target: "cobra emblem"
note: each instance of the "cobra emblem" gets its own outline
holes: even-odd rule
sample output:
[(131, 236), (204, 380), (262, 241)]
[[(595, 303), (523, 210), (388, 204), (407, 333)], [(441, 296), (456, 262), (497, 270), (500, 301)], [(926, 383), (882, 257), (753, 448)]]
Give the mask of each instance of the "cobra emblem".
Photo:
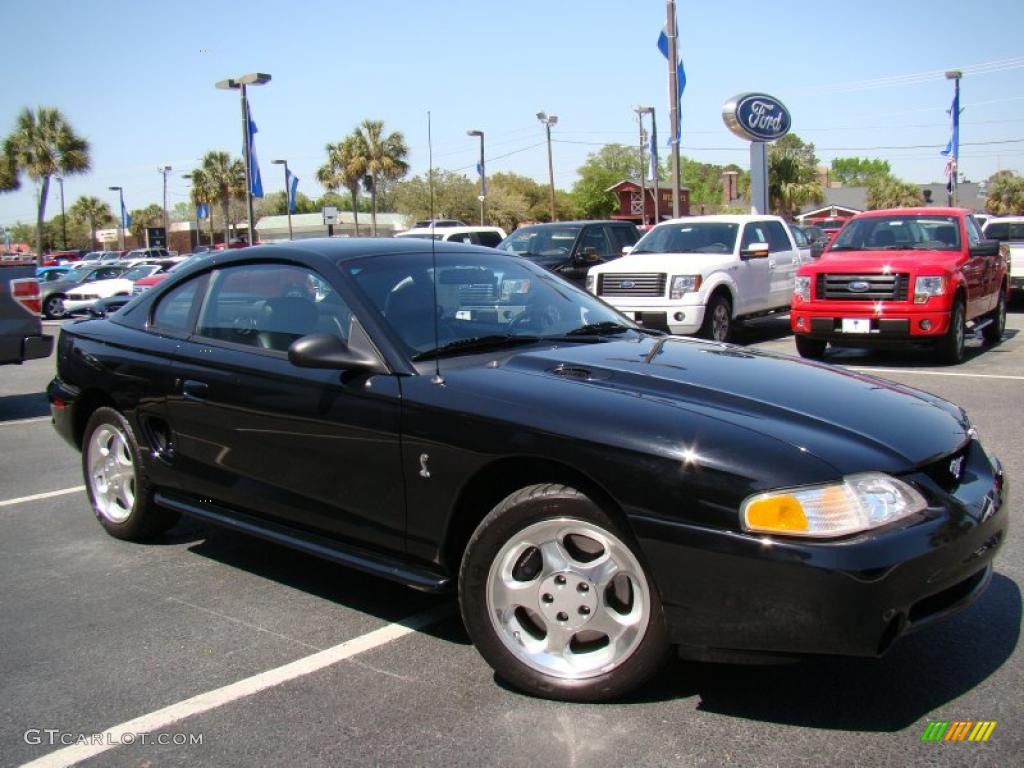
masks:
[(420, 468), (419, 475), (424, 478), (430, 478), (431, 476), (430, 472), (428, 468), (427, 463), (429, 459), (429, 454), (424, 453), (419, 456)]

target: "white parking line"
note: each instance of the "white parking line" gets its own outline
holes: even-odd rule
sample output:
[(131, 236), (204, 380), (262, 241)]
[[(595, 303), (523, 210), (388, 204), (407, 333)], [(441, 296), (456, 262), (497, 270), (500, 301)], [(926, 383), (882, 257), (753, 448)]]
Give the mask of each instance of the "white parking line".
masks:
[(45, 417), (38, 417), (16, 420), (0, 422), (0, 426), (20, 425), (25, 424), (46, 422), (48, 423), (52, 421), (52, 417), (47, 416)]
[(139, 734), (158, 732), (183, 719), (206, 712), (314, 672), (401, 638), (450, 615), (453, 611), (452, 605), (445, 605), (406, 618), (317, 653), (211, 691), (193, 697), (107, 729), (93, 743), (68, 746), (25, 764), (21, 768), (65, 768), (100, 754), (120, 744), (129, 733), (128, 741)]
[(961, 373), (955, 372), (933, 371), (910, 369), (891, 369), (848, 366), (844, 366), (849, 370), (870, 373), (884, 373), (907, 374), (929, 376), (939, 376), (969, 378), (1024, 381), (1024, 376), (1008, 375)]
[(12, 506), (23, 503), (44, 499), (85, 491), (85, 485), (80, 485), (73, 487), (67, 488), (49, 492), (35, 494), (18, 498), (0, 501), (0, 507)]

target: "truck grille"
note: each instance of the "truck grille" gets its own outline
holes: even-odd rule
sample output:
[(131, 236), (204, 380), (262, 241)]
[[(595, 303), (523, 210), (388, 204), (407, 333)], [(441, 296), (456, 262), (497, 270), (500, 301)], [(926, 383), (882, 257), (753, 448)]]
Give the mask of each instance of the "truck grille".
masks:
[(905, 273), (897, 274), (818, 274), (815, 289), (815, 299), (825, 299), (859, 301), (877, 301), (881, 300), (898, 301), (907, 301), (909, 296), (909, 275)]
[(599, 274), (598, 279), (598, 296), (652, 297), (664, 297), (666, 285), (666, 273), (640, 273), (636, 274), (616, 273), (614, 274)]

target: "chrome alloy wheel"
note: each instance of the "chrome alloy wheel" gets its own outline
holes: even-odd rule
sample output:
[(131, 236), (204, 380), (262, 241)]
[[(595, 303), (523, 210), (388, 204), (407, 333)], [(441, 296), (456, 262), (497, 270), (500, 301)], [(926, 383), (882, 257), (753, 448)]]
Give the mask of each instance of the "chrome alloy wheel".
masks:
[(101, 515), (109, 521), (116, 524), (124, 523), (131, 515), (135, 501), (135, 469), (126, 436), (111, 423), (100, 425), (93, 433), (89, 442), (87, 457), (87, 477), (96, 508)]
[(518, 661), (543, 674), (565, 679), (584, 679), (607, 673), (627, 660), (641, 644), (649, 622), (651, 601), (648, 584), (641, 566), (629, 548), (614, 535), (597, 525), (576, 519), (560, 518), (538, 522), (516, 533), (500, 550), (489, 569), (487, 584), (487, 608), (494, 630)]
[(723, 302), (719, 302), (714, 306), (712, 316), (711, 335), (713, 340), (723, 342), (728, 339), (731, 321), (729, 306)]

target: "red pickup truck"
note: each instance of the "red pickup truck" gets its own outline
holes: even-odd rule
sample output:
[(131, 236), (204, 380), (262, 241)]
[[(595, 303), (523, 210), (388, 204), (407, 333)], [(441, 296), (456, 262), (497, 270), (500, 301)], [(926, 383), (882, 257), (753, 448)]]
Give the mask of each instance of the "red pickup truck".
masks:
[(911, 208), (870, 211), (853, 216), (817, 261), (801, 266), (796, 276), (790, 318), (799, 354), (808, 358), (822, 358), (827, 345), (862, 347), (897, 347), (924, 342), (932, 345), (941, 361), (955, 365), (963, 360), (965, 334), (981, 331), (988, 342), (997, 343), (1004, 332), (1008, 291), (1007, 263), (996, 241), (985, 240), (970, 210), (950, 208)]

